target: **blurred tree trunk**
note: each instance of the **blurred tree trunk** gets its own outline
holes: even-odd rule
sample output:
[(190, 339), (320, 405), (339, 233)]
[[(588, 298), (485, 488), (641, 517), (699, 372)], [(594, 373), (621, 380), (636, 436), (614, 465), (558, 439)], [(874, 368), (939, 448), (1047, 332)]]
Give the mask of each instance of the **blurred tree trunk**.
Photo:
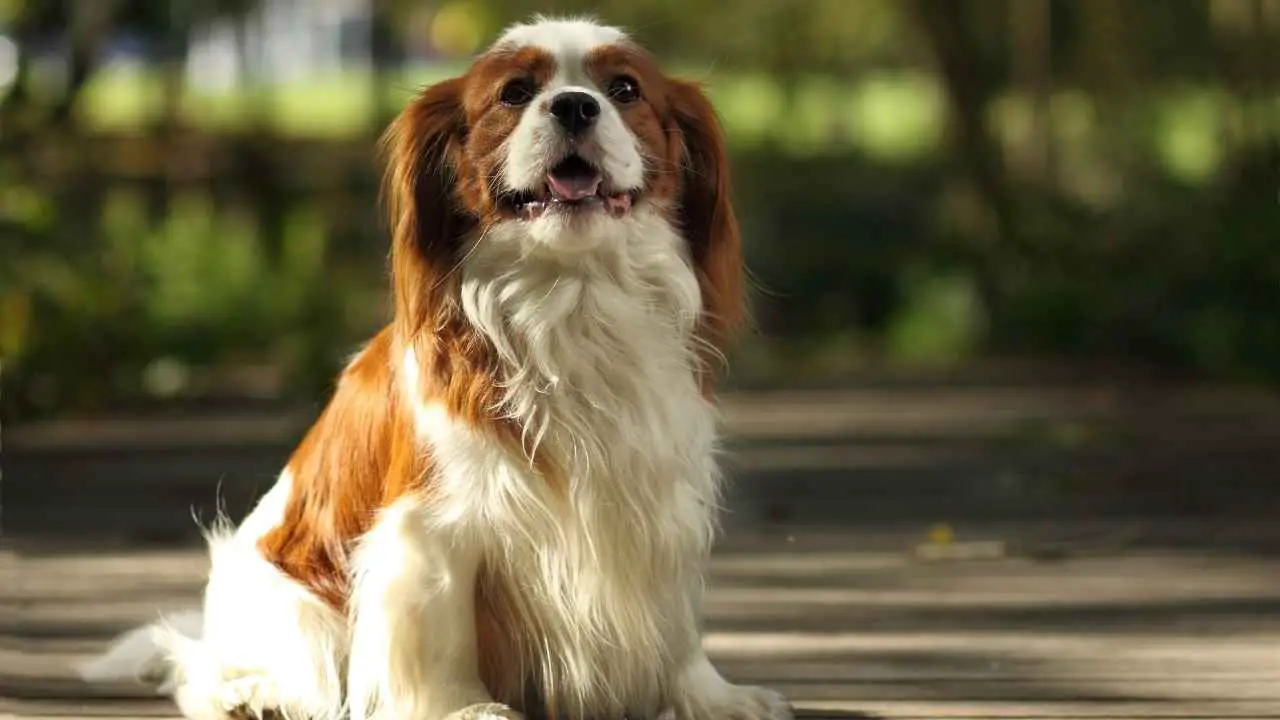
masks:
[[(969, 33), (965, 5), (955, 1), (908, 0), (908, 9), (912, 20), (920, 29), (934, 57), (945, 91), (951, 120), (950, 127), (952, 145), (964, 175), (976, 194), (987, 216), (977, 227), (967, 229), (971, 241), (977, 245), (985, 263), (1007, 260), (1022, 254), (1024, 249), (1015, 230), (1013, 201), (999, 149), (986, 123), (986, 113), (993, 91), (991, 78), (984, 70), (978, 48)], [(995, 290), (993, 277), (983, 277), (980, 269), (978, 281), (985, 301), (992, 301)]]
[[(1008, 272), (1008, 268), (1025, 265), (1030, 253), (1016, 226), (1015, 205), (998, 142), (993, 137), (986, 119), (994, 89), (992, 79), (983, 66), (980, 49), (969, 28), (965, 11), (967, 4), (953, 1), (908, 0), (907, 5), (912, 22), (918, 26), (932, 53), (945, 90), (950, 117), (949, 132), (953, 151), (958, 161), (962, 179), (960, 197), (967, 198), (978, 211), (966, 222), (961, 220), (956, 228), (963, 243), (958, 249), (969, 258), (968, 264), (980, 304), (987, 309), (1002, 307), (1010, 279), (1025, 276), (1023, 272)], [(994, 9), (1003, 10), (1003, 6), (991, 5)]]
[(766, 67), (770, 76), (778, 81), (782, 94), (783, 107), (795, 107), (799, 88), (809, 63), (809, 46), (807, 8), (805, 3), (792, 0), (784, 0), (765, 5), (763, 18), (767, 23), (768, 33), (774, 40), (764, 45)]
[[(39, 139), (46, 143), (54, 143), (61, 148), (73, 148), (85, 142), (74, 114), (81, 92), (100, 64), (103, 47), (110, 36), (120, 7), (119, 0), (102, 0), (98, 2), (74, 2), (69, 5), (67, 76), (63, 95), (53, 109), (48, 127), (40, 129)], [(92, 161), (84, 160), (75, 164), (72, 171), (65, 174), (60, 185), (53, 190), (59, 207), (75, 208), (66, 222), (70, 227), (68, 238), (92, 237), (99, 217), (104, 195), (104, 186), (98, 175), (99, 169)]]
[(374, 132), (380, 132), (381, 128), (390, 122), (393, 116), (386, 103), (387, 76), (399, 59), (395, 38), (393, 14), (394, 10), (392, 0), (370, 0), (370, 45), (372, 108), (372, 119)]
[(30, 54), (35, 41), (34, 34), (36, 19), (32, 3), (23, 3), (13, 20), (9, 30), (17, 47), (17, 64), (13, 81), (0, 106), (0, 153), (9, 158), (22, 144), (19, 139), (31, 120), (30, 115)]
[[(233, 158), (227, 178), (240, 202), (252, 212), (267, 261), (277, 263), (281, 260), (289, 202), (286, 173), (287, 162), (279, 162), (285, 154), (275, 122), (272, 90), (261, 74), (269, 65), (261, 54), (265, 40), (265, 24), (259, 3), (251, 0), (238, 0), (223, 13), (223, 17), (234, 21), (237, 50), (241, 72), (238, 81), (248, 101), (248, 116), (245, 132), (226, 135), (220, 141), (227, 144)], [(259, 32), (250, 32), (255, 23)], [(250, 47), (255, 40), (259, 45)]]
[(1272, 9), (1273, 0), (1212, 0), (1210, 14), (1219, 72), (1234, 100), (1242, 108), (1239, 124), (1229, 123), (1228, 154), (1246, 153), (1270, 133), (1275, 112), (1268, 108), (1268, 94), (1273, 86), (1275, 39), (1271, 37), (1269, 20), (1280, 12)]
[[(1265, 20), (1266, 24), (1262, 41), (1269, 50), (1267, 77), (1270, 97), (1280, 96), (1280, 0), (1268, 0), (1265, 9)], [(1273, 147), (1280, 146), (1280, 103), (1273, 103), (1270, 119), (1270, 137)]]
[(185, 172), (182, 163), (184, 155), (176, 145), (181, 142), (182, 129), (181, 106), (185, 83), (185, 67), (190, 44), (190, 34), (195, 23), (205, 21), (214, 14), (211, 8), (202, 8), (204, 13), (184, 3), (170, 3), (157, 18), (158, 71), (160, 76), (160, 107), (150, 129), (150, 142), (159, 167), (157, 173), (147, 181), (145, 187), (148, 216), (153, 225), (159, 226), (171, 214), (179, 174)]
[(1122, 98), (1130, 90), (1132, 75), (1129, 49), (1129, 42), (1134, 39), (1127, 36), (1124, 0), (1079, 0), (1079, 9), (1084, 35), (1081, 40), (1084, 64), (1093, 84), (1110, 98)]
[(96, 0), (92, 2), (74, 2), (70, 4), (69, 25), (67, 29), (68, 59), (65, 91), (59, 102), (54, 106), (51, 121), (55, 125), (64, 127), (72, 123), (72, 115), (81, 90), (96, 69), (101, 49), (111, 27), (112, 20), (118, 8), (118, 0)]
[(1255, 37), (1258, 49), (1259, 91), (1262, 102), (1260, 109), (1260, 122), (1264, 140), (1274, 152), (1280, 144), (1280, 103), (1276, 99), (1280, 94), (1280, 0), (1255, 0), (1255, 13), (1256, 23)]
[[(1218, 76), (1222, 79), (1224, 88), (1230, 95), (1233, 102), (1241, 100), (1243, 96), (1242, 83), (1235, 58), (1236, 46), (1234, 23), (1229, 17), (1234, 14), (1234, 6), (1240, 0), (1210, 0), (1209, 11), (1210, 30), (1213, 38), (1214, 63)], [(1224, 109), (1222, 120), (1222, 136), (1221, 141), (1228, 156), (1234, 155), (1242, 144), (1243, 128), (1237, 127), (1233, 120), (1233, 113), (1229, 107)]]
[(1246, 116), (1250, 118), (1250, 141), (1255, 147), (1264, 144), (1270, 135), (1270, 120), (1273, 114), (1269, 107), (1276, 101), (1269, 93), (1271, 86), (1269, 74), (1271, 67), (1269, 60), (1271, 49), (1268, 45), (1267, 0), (1250, 0), (1248, 11), (1248, 33), (1246, 66), (1249, 70)]
[(1080, 42), (1079, 64), (1086, 83), (1094, 97), (1096, 109), (1103, 128), (1099, 140), (1112, 180), (1122, 183), (1134, 169), (1139, 157), (1134, 151), (1135, 137), (1130, 133), (1132, 97), (1136, 90), (1131, 43), (1136, 43), (1137, 38), (1128, 33), (1124, 0), (1079, 0), (1077, 7), (1083, 32)]
[(1054, 154), (1055, 139), (1053, 129), (1051, 101), (1053, 90), (1051, 12), (1049, 0), (1008, 0), (1011, 51), (1010, 62), (1014, 84), (1029, 101), (1030, 121), (1024, 147), (1016, 148), (1011, 158), (1013, 168), (1023, 181), (1051, 190), (1055, 184)]
[(185, 3), (171, 3), (165, 18), (166, 22), (161, 40), (161, 84), (162, 100), (160, 116), (156, 119), (163, 134), (178, 126), (180, 121), (182, 96), (184, 89), (185, 68), (190, 44), (190, 34), (193, 24), (198, 21), (197, 15), (191, 12)]

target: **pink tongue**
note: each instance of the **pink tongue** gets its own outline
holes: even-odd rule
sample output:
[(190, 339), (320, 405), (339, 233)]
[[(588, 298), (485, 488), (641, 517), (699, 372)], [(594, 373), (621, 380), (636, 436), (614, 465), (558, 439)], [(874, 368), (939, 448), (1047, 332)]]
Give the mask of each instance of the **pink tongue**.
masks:
[(596, 194), (601, 183), (601, 177), (596, 174), (589, 175), (558, 177), (553, 173), (549, 173), (547, 177), (552, 194), (558, 199), (572, 201), (576, 201)]

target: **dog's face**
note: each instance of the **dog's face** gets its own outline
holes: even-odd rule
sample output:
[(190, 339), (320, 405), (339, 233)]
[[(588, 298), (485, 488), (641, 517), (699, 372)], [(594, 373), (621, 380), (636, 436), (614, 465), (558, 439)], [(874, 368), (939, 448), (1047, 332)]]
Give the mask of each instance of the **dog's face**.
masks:
[[(541, 21), (511, 28), (460, 77), (430, 87), (410, 103), (389, 131), (386, 140), (390, 155), (388, 175), (395, 246), (398, 312), (419, 313), (420, 285), (450, 274), (476, 244), (501, 243), (517, 246), (514, 256), (552, 255), (568, 262), (607, 243), (618, 243), (639, 222), (664, 222), (684, 239), (703, 292), (705, 324), (718, 334), (740, 318), (741, 245), (731, 204), (723, 140), (714, 111), (697, 86), (666, 76), (645, 50), (619, 30), (587, 21)], [(423, 301), (438, 306), (442, 298)]]
[(642, 202), (663, 211), (671, 206), (677, 187), (671, 176), (680, 166), (681, 136), (668, 120), (667, 96), (669, 83), (648, 54), (617, 30), (592, 24), (561, 22), (518, 27), (508, 32), (477, 61), (465, 79), (461, 102), (468, 132), (460, 150), (458, 169), (462, 186), (472, 189), (457, 199), (486, 226), (506, 222), (523, 224), (524, 235), (552, 249), (568, 250), (609, 235), (609, 224), (627, 220)]

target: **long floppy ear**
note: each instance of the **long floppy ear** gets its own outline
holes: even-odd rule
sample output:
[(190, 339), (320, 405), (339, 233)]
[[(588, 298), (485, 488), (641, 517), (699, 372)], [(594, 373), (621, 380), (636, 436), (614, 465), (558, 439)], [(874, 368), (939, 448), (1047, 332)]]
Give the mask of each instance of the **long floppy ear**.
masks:
[(381, 143), (386, 163), (383, 191), (392, 239), (391, 266), (396, 325), (403, 339), (415, 337), (442, 308), (448, 292), (444, 282), (458, 260), (459, 243), (473, 221), (459, 210), (454, 190), (455, 161), (466, 131), (461, 103), (462, 77), (433, 85), (413, 100), (387, 129)]
[(703, 297), (702, 335), (718, 350), (723, 352), (746, 320), (746, 307), (743, 294), (744, 272), (740, 233), (732, 204), (730, 177), (723, 133), (715, 109), (697, 84), (672, 79), (670, 83), (669, 98), (672, 116), (683, 139), (683, 189), (681, 197), (680, 217), (686, 238), (689, 242)]

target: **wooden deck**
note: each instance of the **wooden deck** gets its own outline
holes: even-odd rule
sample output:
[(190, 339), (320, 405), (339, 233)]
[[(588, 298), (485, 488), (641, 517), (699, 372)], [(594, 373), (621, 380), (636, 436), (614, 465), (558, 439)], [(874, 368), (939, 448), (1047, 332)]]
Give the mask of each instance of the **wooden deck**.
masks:
[[(779, 687), (809, 716), (879, 718), (1280, 718), (1280, 456), (1280, 393), (1020, 387), (738, 394), (725, 400), (733, 479), (727, 529), (712, 568), (707, 647), (732, 679)], [(0, 716), (169, 717), (174, 706), (131, 687), (85, 687), (72, 676), (71, 665), (103, 649), (114, 633), (197, 601), (205, 567), (203, 552), (191, 546), (191, 508), (208, 520), (216, 496), (234, 513), (269, 485), (307, 419), (256, 411), (228, 416), (59, 423), (4, 430), (4, 532), (0, 543)], [(955, 522), (958, 542), (920, 545), (932, 523)], [(1141, 516), (1143, 524), (1106, 519)]]
[[(853, 718), (1280, 718), (1280, 556), (1113, 541), (1079, 545), (1074, 552), (1031, 553), (1027, 529), (1004, 528), (972, 533), (973, 544), (929, 545), (922, 555), (918, 535), (853, 531), (761, 534), (739, 531), (726, 538), (714, 560), (706, 646), (728, 675), (738, 681), (769, 684), (785, 692), (805, 715)], [(71, 665), (102, 649), (112, 634), (168, 610), (189, 606), (198, 596), (206, 559), (198, 549), (99, 548), (92, 551), (29, 546), (0, 554), (0, 717), (169, 717), (176, 712), (171, 704), (130, 687), (88, 688), (72, 677)]]

